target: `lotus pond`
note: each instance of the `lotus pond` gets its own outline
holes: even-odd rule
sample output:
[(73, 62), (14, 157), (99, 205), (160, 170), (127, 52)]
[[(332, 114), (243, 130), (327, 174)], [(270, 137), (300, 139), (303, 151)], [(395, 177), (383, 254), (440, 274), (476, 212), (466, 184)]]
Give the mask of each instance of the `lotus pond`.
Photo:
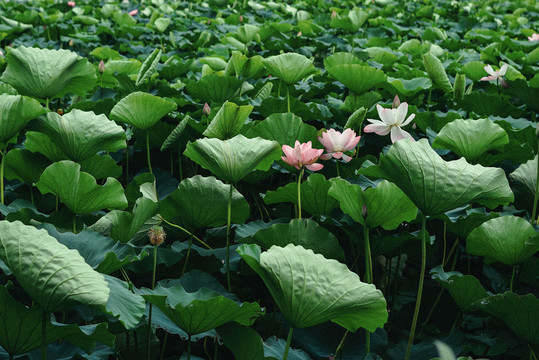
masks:
[(191, 1), (140, 0), (10, 1), (0, 2), (0, 359), (326, 359), (373, 360), (534, 359), (539, 356), (539, 251), (538, 220), (539, 4), (535, 1), (368, 0), (359, 2), (330, 0), (274, 1), (223, 0)]

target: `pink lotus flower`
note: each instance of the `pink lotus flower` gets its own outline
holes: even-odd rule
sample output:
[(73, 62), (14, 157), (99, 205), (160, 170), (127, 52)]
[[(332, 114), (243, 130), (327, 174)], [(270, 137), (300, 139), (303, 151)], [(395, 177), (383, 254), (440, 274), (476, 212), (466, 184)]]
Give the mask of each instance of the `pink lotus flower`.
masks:
[(503, 64), (499, 70), (494, 71), (490, 64), (484, 67), (485, 71), (489, 74), (489, 76), (483, 77), (479, 80), (484, 81), (494, 81), (499, 82), (502, 86), (502, 87), (506, 88), (509, 86), (508, 84), (503, 78), (507, 70), (508, 66), (507, 64)]
[(100, 60), (100, 61), (98, 65), (98, 71), (102, 74), (104, 73), (105, 69), (105, 65), (103, 60)]
[(312, 149), (312, 142), (310, 141), (301, 144), (296, 139), (294, 148), (287, 145), (283, 145), (282, 149), (286, 156), (282, 156), (282, 160), (288, 164), (295, 167), (299, 170), (304, 166), (308, 169), (312, 171), (317, 171), (322, 169), (323, 165), (316, 162), (324, 150), (320, 149)]
[(528, 37), (528, 40), (531, 41), (539, 41), (539, 34), (537, 33), (533, 33), (531, 37)]
[(71, 7), (75, 7), (76, 5), (77, 4), (73, 1), (69, 1), (68, 0), (67, 5)]
[(337, 159), (342, 158), (345, 162), (349, 162), (352, 158), (344, 153), (345, 151), (349, 151), (354, 149), (360, 140), (360, 136), (356, 136), (356, 133), (350, 129), (347, 129), (342, 133), (333, 129), (330, 129), (323, 133), (322, 137), (318, 137), (319, 142), (326, 148), (326, 154), (321, 155), (319, 159), (328, 160), (333, 157)]
[(370, 133), (374, 132), (378, 135), (384, 136), (391, 133), (391, 141), (393, 143), (404, 138), (409, 138), (410, 140), (415, 141), (411, 135), (400, 127), (408, 125), (414, 118), (416, 114), (412, 114), (405, 120), (408, 110), (408, 104), (404, 101), (395, 109), (386, 109), (379, 105), (377, 105), (378, 114), (381, 120), (366, 119), (371, 123), (364, 128), (364, 133)]
[(134, 16), (136, 16), (138, 13), (138, 9), (133, 9), (135, 10), (129, 11), (129, 15)]

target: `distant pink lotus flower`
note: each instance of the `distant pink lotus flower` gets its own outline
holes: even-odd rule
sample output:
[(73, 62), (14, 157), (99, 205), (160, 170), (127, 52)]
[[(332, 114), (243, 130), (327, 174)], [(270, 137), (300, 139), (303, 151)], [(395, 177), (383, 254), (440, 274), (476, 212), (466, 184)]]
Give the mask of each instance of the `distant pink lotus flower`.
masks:
[(537, 33), (533, 33), (531, 37), (528, 37), (528, 40), (531, 41), (539, 41), (539, 34)]
[(408, 104), (404, 101), (395, 109), (386, 109), (379, 105), (377, 105), (378, 114), (381, 120), (366, 119), (371, 123), (364, 128), (364, 133), (375, 133), (378, 135), (384, 136), (391, 133), (391, 141), (393, 143), (404, 138), (408, 138), (413, 141), (415, 141), (411, 135), (401, 128), (409, 124), (414, 118), (416, 114), (412, 114), (405, 120), (408, 110)]
[(75, 7), (76, 5), (77, 4), (73, 1), (69, 1), (68, 0), (67, 5), (71, 7)]
[(323, 149), (312, 149), (312, 142), (302, 143), (300, 144), (296, 139), (294, 148), (287, 145), (283, 145), (282, 148), (283, 151), (286, 156), (282, 156), (282, 160), (288, 164), (295, 167), (299, 170), (304, 166), (308, 169), (312, 171), (317, 171), (322, 169), (323, 165), (316, 162), (320, 156), (323, 152)]
[(138, 13), (138, 9), (134, 9), (134, 10), (129, 11), (129, 15), (134, 16), (136, 16)]
[(5, 54), (1, 51), (3, 50), (0, 50), (0, 57), (3, 57), (4, 55)]
[(100, 60), (100, 61), (98, 65), (98, 71), (102, 74), (104, 73), (105, 69), (105, 65), (103, 60)]
[(326, 154), (321, 155), (319, 159), (328, 160), (332, 157), (338, 159), (342, 158), (345, 162), (349, 162), (352, 158), (344, 153), (344, 152), (352, 150), (356, 147), (360, 139), (360, 136), (356, 136), (355, 132), (348, 128), (342, 133), (333, 129), (330, 129), (322, 134), (322, 137), (318, 137), (319, 142), (326, 148)]
[(302, 36), (302, 32), (300, 30), (297, 34), (298, 37)]
[(507, 88), (509, 85), (503, 78), (507, 70), (508, 66), (507, 64), (503, 64), (499, 70), (494, 71), (490, 64), (484, 67), (485, 71), (489, 74), (489, 76), (483, 77), (479, 80), (484, 81), (494, 81), (498, 82), (503, 86), (501, 87)]

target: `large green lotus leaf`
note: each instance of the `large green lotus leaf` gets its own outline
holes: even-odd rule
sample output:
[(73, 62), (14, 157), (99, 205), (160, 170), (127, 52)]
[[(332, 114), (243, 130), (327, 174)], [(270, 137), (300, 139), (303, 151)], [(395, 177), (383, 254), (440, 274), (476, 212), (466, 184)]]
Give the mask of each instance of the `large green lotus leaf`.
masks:
[(501, 319), (516, 335), (523, 339), (528, 343), (533, 344), (539, 344), (539, 316), (539, 299), (531, 293), (523, 296), (510, 292), (507, 292), (482, 299), (475, 303), (477, 307), (486, 312)]
[(537, 154), (534, 159), (532, 159), (521, 165), (513, 172), (509, 176), (510, 181), (517, 201), (523, 204), (531, 213), (535, 196), (537, 176)]
[(523, 218), (514, 216), (503, 216), (486, 221), (471, 232), (466, 241), (466, 251), (470, 254), (475, 255), (484, 256), (486, 261), (498, 261), (511, 266), (521, 263), (534, 255), (539, 249), (539, 237), (533, 226)]
[(271, 115), (248, 130), (246, 134), (249, 137), (259, 137), (276, 141), (281, 145), (287, 144), (288, 145), (293, 146), (296, 140), (300, 141), (300, 143), (305, 143), (309, 141), (313, 142), (317, 140), (317, 129), (310, 125), (304, 123), (301, 118), (291, 113), (277, 113)]
[(177, 107), (175, 103), (147, 93), (139, 92), (135, 92), (130, 94), (118, 102), (111, 111), (110, 118), (116, 121), (123, 122), (134, 126), (140, 129), (147, 130), (157, 123), (159, 120)]
[[(322, 215), (329, 215), (335, 209), (339, 207), (338, 201), (327, 194), (334, 180), (328, 180), (321, 174), (313, 173), (301, 185), (300, 189), (301, 193), (301, 207), (310, 214), (315, 216)], [(293, 182), (272, 191), (267, 191), (264, 197), (265, 204), (271, 204), (283, 202), (291, 202), (298, 206), (297, 183)]]
[(499, 214), (494, 212), (487, 212), (485, 208), (475, 208), (469, 209), (467, 205), (465, 207), (457, 209), (441, 214), (437, 217), (443, 220), (447, 225), (447, 230), (457, 236), (458, 238), (463, 239), (467, 238), (472, 230), (476, 228), (486, 221), (499, 216)]
[[(10, 325), (0, 327), (0, 344), (9, 354), (14, 355), (23, 354), (38, 348), (41, 346), (41, 330), (42, 314), (43, 310), (38, 306), (28, 308), (19, 301), (15, 300), (8, 292), (5, 286), (0, 286), (0, 321), (4, 324)], [(89, 353), (93, 351), (97, 341), (113, 347), (115, 336), (107, 331), (108, 323), (103, 323), (86, 326), (80, 326), (76, 324), (67, 324), (51, 323), (50, 321), (46, 323), (46, 334), (45, 343), (48, 344), (63, 339), (79, 347)]]
[(66, 50), (55, 50), (32, 48), (21, 46), (7, 53), (7, 61), (8, 65), (0, 80), (13, 86), (20, 94), (39, 99), (47, 99), (58, 98), (68, 93), (83, 96), (86, 92), (94, 87), (97, 81), (96, 71), (93, 65), (87, 62), (87, 59), (79, 56), (74, 52)]
[(361, 65), (362, 63), (360, 59), (351, 53), (347, 52), (338, 52), (329, 56), (324, 59), (324, 65), (327, 71), (334, 66), (344, 64), (357, 64)]
[[(338, 200), (342, 211), (351, 216), (353, 220), (370, 228), (374, 228), (380, 226), (387, 230), (392, 230), (397, 228), (401, 223), (405, 221), (409, 222), (415, 219), (417, 215), (417, 208), (397, 186), (385, 180), (379, 183), (376, 188), (372, 188), (366, 189), (364, 193), (361, 187), (342, 179), (335, 179), (327, 194)], [(363, 207), (366, 206), (366, 218), (363, 214)]]
[(470, 61), (462, 66), (462, 72), (469, 78), (473, 81), (479, 81), (482, 77), (486, 76), (486, 72), (484, 68), (486, 64), (480, 61)]
[(265, 67), (271, 74), (271, 75), (276, 77), (285, 83), (291, 85), (317, 72), (317, 70), (313, 64), (312, 61), (303, 55), (295, 53), (286, 53), (278, 55), (272, 56), (262, 60), (262, 62)]
[(55, 162), (63, 160), (67, 160), (68, 158), (58, 146), (52, 142), (48, 136), (40, 132), (32, 131), (27, 131), (25, 136), (26, 136), (25, 142), (24, 144), (27, 150), (35, 153), (39, 153), (43, 155), (51, 161)]
[(93, 269), (104, 274), (110, 274), (131, 263), (141, 260), (149, 254), (144, 250), (137, 249), (133, 246), (129, 244), (120, 244), (109, 237), (97, 232), (98, 228), (100, 224), (96, 225), (97, 223), (76, 234), (69, 232), (59, 232), (56, 227), (45, 222), (42, 227), (53, 237), (68, 248), (76, 250)]
[(188, 293), (182, 286), (165, 287), (159, 286), (155, 290), (145, 289), (140, 290), (140, 294), (148, 301), (159, 308), (163, 313), (179, 327), (191, 335), (195, 335), (213, 329), (230, 321), (234, 321), (246, 326), (250, 326), (259, 315), (264, 314), (258, 303), (251, 303), (245, 302), (240, 304), (210, 289), (204, 288), (192, 293)]
[(213, 102), (221, 104), (228, 100), (232, 100), (236, 96), (244, 81), (233, 76), (220, 76), (216, 74), (210, 74), (197, 81), (190, 82), (186, 85), (186, 89), (192, 97), (208, 103)]
[(34, 99), (24, 96), (16, 95), (0, 94), (0, 143), (5, 143), (18, 133), (29, 121), (47, 112), (46, 109), (42, 107), (38, 101)]
[(157, 214), (158, 210), (158, 204), (150, 199), (145, 197), (141, 197), (136, 202), (132, 212), (117, 210), (113, 210), (105, 215), (112, 224), (112, 228), (110, 232), (112, 238), (117, 241), (125, 244), (134, 238), (141, 230), (146, 221)]
[(140, 322), (144, 314), (146, 307), (145, 300), (139, 295), (131, 291), (128, 283), (110, 275), (104, 275), (110, 290), (110, 295), (106, 305), (107, 313), (118, 318), (126, 329), (131, 329), (136, 327)]
[(220, 326), (217, 330), (226, 347), (230, 349), (234, 355), (234, 359), (239, 360), (265, 360), (264, 354), (263, 341), (261, 337), (256, 330), (231, 322)]
[(204, 135), (210, 138), (217, 138), (222, 140), (226, 140), (239, 134), (242, 127), (253, 109), (253, 106), (247, 105), (239, 106), (231, 102), (225, 102), (212, 120), (203, 134)]
[(371, 58), (375, 61), (386, 66), (395, 64), (398, 61), (398, 57), (393, 53), (381, 47), (378, 47), (374, 46), (372, 47), (366, 48), (364, 51), (368, 53)]
[(115, 151), (126, 148), (126, 134), (122, 127), (110, 120), (103, 114), (97, 115), (92, 112), (88, 112), (75, 109), (70, 112), (62, 116), (54, 112), (50, 112), (38, 122), (37, 129), (48, 136), (60, 150), (72, 160), (78, 162), (88, 159), (99, 151)]
[(119, 178), (123, 171), (122, 167), (108, 154), (96, 154), (84, 160), (79, 162), (81, 166), (81, 171), (91, 174), (94, 178), (99, 179), (104, 179), (110, 177), (115, 178)]
[(432, 87), (432, 83), (430, 79), (425, 77), (417, 77), (413, 79), (404, 79), (388, 77), (388, 82), (398, 91), (399, 95), (406, 97), (411, 97), (424, 90), (428, 90)]
[(350, 32), (356, 33), (359, 29), (367, 20), (369, 16), (366, 12), (357, 8), (353, 8), (349, 13), (347, 17), (335, 17), (331, 19), (330, 26), (333, 28), (342, 28)]
[(316, 221), (309, 219), (294, 219), (287, 223), (277, 223), (267, 228), (257, 231), (252, 238), (248, 236), (239, 242), (256, 243), (264, 249), (268, 249), (275, 245), (283, 247), (289, 244), (300, 245), (307, 249), (312, 249), (315, 253), (322, 254), (324, 257), (344, 261), (344, 253), (335, 235), (319, 225)]
[(387, 82), (387, 76), (383, 71), (369, 66), (354, 64), (342, 64), (340, 65), (336, 65), (328, 69), (328, 73), (347, 87), (349, 90), (358, 95), (362, 94), (371, 88), (379, 86)]
[(30, 185), (38, 181), (41, 174), (50, 163), (46, 158), (38, 153), (33, 153), (26, 149), (18, 148), (14, 148), (5, 155), (5, 170), (4, 174), (5, 178), (9, 180), (18, 179)]
[(280, 159), (281, 153), (281, 149), (278, 143), (260, 138), (249, 139), (240, 134), (230, 139), (224, 141), (216, 138), (208, 138), (200, 139), (192, 143), (188, 143), (184, 154), (204, 168), (210, 171), (227, 183), (234, 184), (241, 180), (254, 169), (267, 171), (276, 159)]
[(493, 150), (501, 151), (505, 145), (509, 143), (509, 137), (505, 130), (500, 126), (488, 119), (468, 120), (459, 119), (451, 122), (444, 126), (438, 134), (432, 144), (432, 147), (438, 149), (448, 149), (472, 163), (476, 163), (478, 158), (488, 151)]
[(379, 178), (384, 178), (396, 184), (413, 202), (425, 215), (436, 215), (473, 202), (479, 203), (492, 209), (501, 204), (508, 204), (513, 201), (513, 195), (503, 170), (499, 168), (487, 168), (480, 165), (470, 165), (464, 158), (454, 161), (444, 161), (430, 146), (427, 139), (422, 139), (414, 143), (406, 138), (394, 143), (386, 155), (380, 154), (380, 164), (363, 169), (358, 172), (362, 174)]
[[(190, 229), (200, 229), (206, 227), (216, 227), (221, 226), (227, 223), (227, 214), (230, 185), (225, 184), (214, 177), (204, 177), (197, 175), (181, 182), (176, 190), (171, 193), (164, 199), (159, 202), (159, 212), (162, 217), (171, 221), (176, 219)], [(250, 209), (249, 205), (245, 199), (237, 190), (233, 189), (232, 195), (231, 212), (231, 221), (234, 223), (243, 224), (249, 216)]]
[(458, 307), (466, 311), (471, 311), (476, 308), (472, 304), (476, 301), (489, 296), (487, 292), (476, 277), (471, 275), (463, 275), (462, 273), (454, 271), (446, 273), (443, 269), (441, 265), (440, 265), (430, 271), (432, 278), (440, 283), (448, 291)]
[(287, 321), (295, 328), (303, 328), (317, 325), (328, 321), (332, 321), (352, 332), (361, 327), (373, 332), (386, 323), (388, 315), (384, 296), (374, 285), (361, 282), (357, 274), (350, 271), (347, 266), (335, 260), (327, 259), (311, 250), (307, 250), (300, 246), (290, 244), (285, 247), (274, 246), (262, 254), (259, 246), (252, 244), (244, 244), (236, 250), (249, 265), (262, 278)]
[(26, 291), (45, 311), (50, 312), (64, 310), (77, 303), (93, 306), (102, 310), (107, 303), (110, 291), (102, 275), (92, 269), (76, 251), (72, 250), (61, 244), (44, 230), (40, 230), (17, 221), (12, 223), (5, 221), (0, 221), (0, 258), (10, 269), (17, 280)]
[(428, 74), (434, 85), (435, 85), (444, 91), (444, 92), (449, 93), (453, 91), (453, 89), (446, 72), (440, 60), (436, 56), (429, 52), (423, 55), (423, 63)]
[(101, 186), (97, 185), (95, 178), (89, 174), (80, 171), (80, 165), (71, 161), (65, 160), (53, 164), (46, 168), (42, 174), (39, 181), (36, 185), (43, 194), (47, 193), (51, 193), (57, 196), (70, 210), (76, 214), (85, 214), (104, 209), (121, 209), (126, 208), (128, 204), (124, 192), (122, 185), (114, 178), (108, 178), (105, 184)]

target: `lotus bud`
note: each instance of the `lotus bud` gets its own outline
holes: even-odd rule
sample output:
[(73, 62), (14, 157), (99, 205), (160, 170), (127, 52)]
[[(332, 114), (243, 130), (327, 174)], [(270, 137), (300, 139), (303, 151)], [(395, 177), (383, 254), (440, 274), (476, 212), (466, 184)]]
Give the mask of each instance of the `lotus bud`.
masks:
[(364, 204), (362, 208), (362, 217), (365, 218), (366, 218), (368, 213), (366, 205)]
[(163, 228), (163, 227), (154, 225), (156, 226), (152, 226), (148, 232), (148, 234), (151, 244), (155, 246), (158, 246), (162, 244), (166, 238), (166, 234)]
[(399, 107), (401, 103), (399, 98), (397, 94), (394, 99), (392, 104), (392, 108), (394, 109)]
[(243, 23), (243, 16), (241, 15), (239, 15), (239, 22)]
[(74, 43), (73, 39), (71, 39), (68, 44), (71, 48), (74, 44)]
[(205, 103), (202, 111), (205, 116), (209, 116), (211, 112), (210, 105), (209, 107), (208, 103)]
[(104, 73), (105, 69), (105, 65), (103, 61), (104, 60), (101, 60), (98, 66), (98, 71), (102, 74)]
[(297, 34), (297, 38), (298, 37), (302, 36), (302, 32), (300, 30)]
[(333, 19), (337, 17), (337, 14), (335, 10), (333, 10), (331, 14), (331, 19)]
[(57, 113), (62, 116), (63, 114), (64, 116), (64, 110), (60, 108), (58, 110), (57, 108)]
[(4, 55), (5, 54), (1, 51), (3, 50), (0, 50), (0, 57), (3, 57)]

